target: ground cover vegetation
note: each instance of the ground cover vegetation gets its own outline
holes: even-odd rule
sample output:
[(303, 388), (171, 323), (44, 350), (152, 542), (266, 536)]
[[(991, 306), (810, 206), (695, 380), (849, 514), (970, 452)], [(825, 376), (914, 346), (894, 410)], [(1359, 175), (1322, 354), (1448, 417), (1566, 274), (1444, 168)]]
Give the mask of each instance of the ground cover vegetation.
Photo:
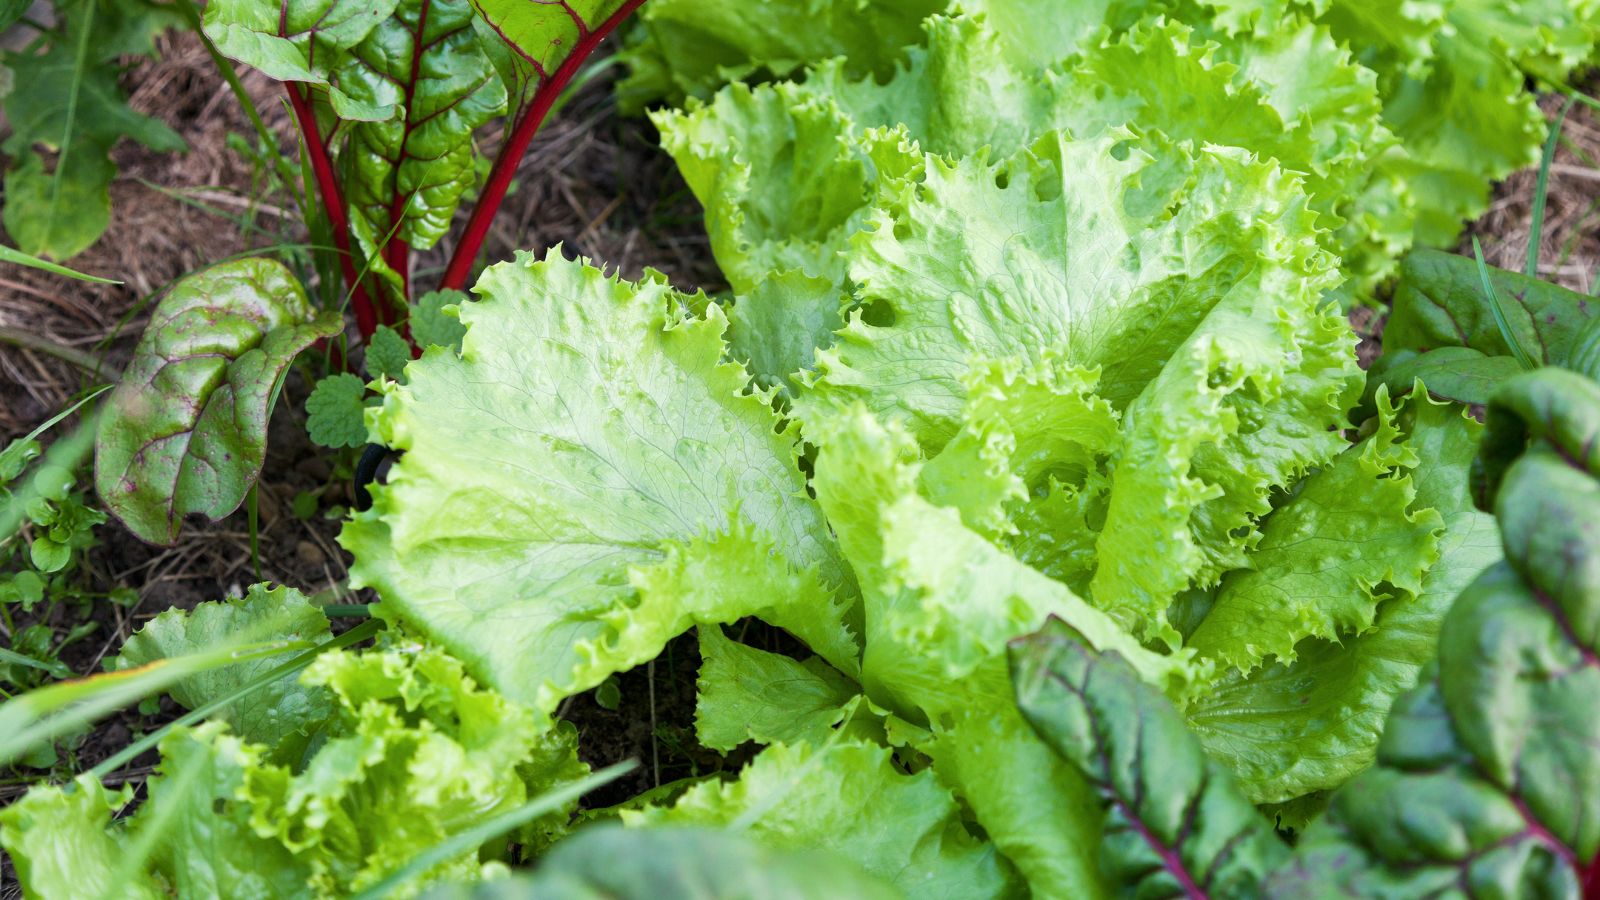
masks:
[[(93, 424), (44, 446), (45, 428), (0, 455), (5, 607), (116, 601), (74, 591), (70, 577), (106, 516), (152, 544), (255, 505), (272, 419), (292, 370), (311, 378), (305, 427), (360, 483), (339, 535), (361, 603), (273, 584), (149, 619), (92, 678), (66, 681), (49, 660), (54, 631), (13, 633), (0, 758), (39, 766), (93, 718), (164, 694), (187, 712), (60, 784), (40, 784), (0, 812), (0, 839), (29, 895), (48, 896), (1597, 896), (1600, 878), (1600, 442), (1600, 309), (1588, 295), (1539, 280), (1537, 247), (1562, 117), (1547, 127), (1534, 92), (1593, 105), (1568, 83), (1600, 41), (1600, 8), (1584, 2), (1199, 0), (822, 2), (211, 0), (202, 11), (181, 0), (118, 28), (198, 27), (248, 107), (230, 59), (283, 82), (299, 153), (281, 153), (258, 113), (251, 151), (300, 206), (307, 246), (217, 262), (165, 290), (115, 389), (83, 399)], [(695, 197), (726, 292), (685, 291), (656, 271), (629, 280), (556, 244), (481, 266), (486, 236), (531, 140), (610, 34), (625, 34), (619, 101), (648, 115)], [(142, 119), (38, 118), (14, 87), (5, 216), (17, 260), (57, 272), (105, 226), (107, 148), (122, 135), (164, 146)], [(614, 705), (621, 676), (662, 662), (691, 633), (699, 658), (692, 739), (728, 764), (607, 803), (579, 801), (631, 765), (597, 766), (574, 704)], [(1525, 273), (1448, 252), (1500, 177), (1541, 162)], [(118, 108), (115, 53), (86, 38), (102, 4), (81, 0), (17, 56), (17, 81), (54, 56), (93, 102)], [(1382, 356), (1361, 366), (1350, 310), (1386, 306)], [(153, 748), (160, 762), (138, 793), (107, 778)], [(496, 154), (479, 149), (484, 127), (505, 118)], [(437, 272), (416, 262), (449, 238)]]

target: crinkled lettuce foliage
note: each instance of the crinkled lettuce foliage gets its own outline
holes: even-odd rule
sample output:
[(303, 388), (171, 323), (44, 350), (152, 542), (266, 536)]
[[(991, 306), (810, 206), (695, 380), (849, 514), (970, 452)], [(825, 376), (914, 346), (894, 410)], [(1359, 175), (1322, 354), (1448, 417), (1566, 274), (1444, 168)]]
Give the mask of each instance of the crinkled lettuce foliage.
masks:
[[(542, 727), (534, 711), (476, 684), (459, 662), (437, 650), (398, 640), (379, 650), (323, 653), (295, 682), (285, 682), (199, 727), (174, 729), (160, 744), (161, 765), (147, 783), (148, 795), (132, 815), (110, 821), (134, 796), (132, 789), (111, 790), (86, 774), (67, 788), (38, 788), (0, 813), (0, 843), (14, 858), (23, 888), (30, 896), (249, 896), (289, 898), (348, 895), (380, 880), (447, 837), (587, 773), (577, 758), (575, 729)], [(302, 637), (327, 636), (327, 621), (295, 591), (253, 591), (245, 601), (203, 605), (193, 614), (166, 613), (129, 642), (130, 662), (147, 662), (215, 644), (219, 630), (234, 634), (287, 617)], [(440, 863), (404, 887), (410, 896), (431, 880), (477, 878), (504, 868), (473, 850)], [(255, 672), (248, 667), (184, 681), (174, 693), (185, 705), (198, 705), (225, 695)], [(540, 846), (563, 832), (570, 808), (532, 823), (524, 839)], [(269, 668), (282, 660), (270, 659), (250, 664)]]

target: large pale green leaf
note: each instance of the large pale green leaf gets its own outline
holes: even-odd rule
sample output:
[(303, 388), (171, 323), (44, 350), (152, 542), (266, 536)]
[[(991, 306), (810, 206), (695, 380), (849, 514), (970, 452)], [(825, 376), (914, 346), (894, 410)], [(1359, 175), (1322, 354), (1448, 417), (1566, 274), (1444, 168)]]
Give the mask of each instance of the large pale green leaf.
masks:
[(895, 765), (889, 748), (845, 741), (819, 745), (772, 745), (756, 757), (735, 781), (698, 783), (667, 806), (622, 811), (623, 821), (631, 827), (671, 825), (718, 826), (743, 831), (761, 843), (774, 848), (830, 851), (851, 860), (909, 896), (994, 897), (1008, 895), (1014, 875), (993, 849), (966, 831), (956, 802), (929, 771), (905, 775)]
[(217, 265), (179, 281), (155, 307), (150, 322), (101, 419), (96, 442), (96, 487), (106, 507), (143, 540), (164, 544), (175, 542), (185, 515), (198, 513), (216, 521), (236, 509), (255, 482), (266, 453), (267, 425), (285, 371), (299, 353), (316, 340), (337, 333), (342, 326), (336, 314), (316, 315), (299, 283), (281, 263), (254, 256)]
[(816, 505), (805, 496), (793, 435), (783, 434), (766, 398), (746, 393), (745, 371), (722, 360), (725, 319), (716, 305), (699, 318), (683, 312), (684, 299), (659, 280), (626, 284), (554, 252), (542, 263), (526, 255), (486, 271), (476, 288), (483, 299), (460, 308), (468, 329), (461, 354), (436, 347), (408, 367), (409, 384), (393, 387), (374, 421), (376, 435), (405, 453), (368, 511), (347, 525), (341, 541), (355, 556), (354, 581), (377, 589), (392, 613), (460, 656), (487, 683), (549, 712), (561, 698), (599, 683), (608, 673), (651, 659), (670, 637), (697, 623), (728, 621), (774, 608), (795, 609), (796, 618), (771, 615), (812, 637), (814, 649), (848, 667), (847, 633), (826, 611), (846, 576)]
[[(264, 657), (187, 677), (172, 687), (171, 694), (183, 706), (193, 709), (228, 695), (330, 635), (327, 618), (297, 590), (254, 585), (244, 599), (203, 603), (188, 611), (170, 609), (155, 617), (123, 644), (119, 663), (132, 667), (225, 646), (229, 641), (253, 642), (279, 640), (287, 642), (283, 655)], [(286, 677), (261, 687), (212, 715), (246, 740), (267, 746), (271, 760), (295, 766), (326, 725), (332, 709), (327, 692)]]
[(131, 786), (112, 793), (93, 777), (81, 776), (71, 785), (72, 791), (49, 785), (38, 786), (0, 812), (0, 841), (14, 863), (20, 887), (30, 896), (52, 897), (121, 895), (134, 900), (155, 900), (166, 895), (160, 883), (145, 872), (125, 872), (120, 869), (127, 852), (127, 834), (110, 826), (112, 816), (133, 799)]
[(48, 40), (42, 53), (5, 53), (0, 58), (14, 78), (3, 102), (11, 133), (0, 147), (13, 159), (5, 177), (4, 225), (21, 251), (62, 260), (89, 248), (107, 228), (110, 214), (109, 187), (117, 171), (108, 153), (125, 136), (158, 151), (182, 151), (187, 145), (165, 123), (130, 110), (118, 82), (120, 53), (152, 53), (151, 36), (175, 21), (169, 10), (137, 0), (75, 0), (56, 7), (65, 20), (59, 32)]
[(1294, 663), (1273, 662), (1249, 674), (1225, 673), (1186, 708), (1189, 725), (1210, 753), (1233, 769), (1246, 795), (1258, 802), (1277, 802), (1309, 792), (1334, 788), (1371, 763), (1388, 710), (1400, 693), (1414, 686), (1424, 665), (1433, 658), (1440, 624), (1458, 592), (1502, 555), (1493, 517), (1472, 507), (1467, 486), (1468, 465), (1476, 451), (1480, 428), (1461, 408), (1418, 400), (1408, 403), (1407, 444), (1424, 463), (1412, 472), (1417, 507), (1436, 509), (1444, 522), (1436, 561), (1428, 570), (1415, 596), (1398, 596), (1381, 603), (1371, 629), (1332, 641), (1309, 639), (1296, 646)]
[(893, 900), (903, 895), (880, 880), (867, 875), (840, 855), (811, 851), (781, 851), (765, 847), (745, 836), (729, 831), (681, 827), (638, 829), (605, 824), (580, 831), (541, 860), (535, 874), (483, 882), (474, 887), (439, 888), (427, 894), (428, 900), (533, 900), (540, 897), (559, 897), (568, 900), (604, 900), (648, 897), (657, 900), (830, 900), (846, 897), (862, 900)]

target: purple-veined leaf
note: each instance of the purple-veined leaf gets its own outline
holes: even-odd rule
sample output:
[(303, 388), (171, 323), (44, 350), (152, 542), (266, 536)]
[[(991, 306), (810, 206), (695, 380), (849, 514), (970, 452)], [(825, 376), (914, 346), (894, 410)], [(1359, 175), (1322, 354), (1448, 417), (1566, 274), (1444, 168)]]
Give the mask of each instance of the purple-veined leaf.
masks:
[(212, 267), (180, 281), (159, 304), (117, 389), (111, 394), (96, 440), (96, 487), (106, 507), (143, 540), (168, 545), (176, 539), (184, 516), (196, 512), (216, 521), (236, 509), (256, 481), (266, 452), (267, 424), (281, 378), (294, 357), (316, 340), (339, 332), (342, 321), (334, 313), (315, 316), (301, 286), (282, 264), (262, 258), (247, 258)]

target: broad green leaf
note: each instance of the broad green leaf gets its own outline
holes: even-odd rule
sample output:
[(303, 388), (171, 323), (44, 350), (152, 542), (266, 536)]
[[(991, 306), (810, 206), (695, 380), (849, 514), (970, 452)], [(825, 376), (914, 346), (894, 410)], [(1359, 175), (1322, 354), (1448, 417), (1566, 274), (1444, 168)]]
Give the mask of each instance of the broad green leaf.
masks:
[[(365, 232), (376, 241), (390, 236), (420, 250), (432, 247), (448, 230), (456, 207), (475, 181), (473, 131), (505, 111), (507, 93), (497, 73), (478, 45), (470, 0), (403, 0), (341, 57), (338, 87), (365, 108), (392, 110), (392, 114), (349, 125), (349, 142), (340, 158), (344, 171), (344, 187), (352, 215), (363, 217)], [(558, 11), (559, 7), (534, 4), (531, 9)]]
[(1577, 897), (1591, 885), (1600, 837), (1600, 724), (1590, 712), (1600, 680), (1596, 659), (1600, 592), (1594, 561), (1600, 548), (1600, 457), (1591, 452), (1600, 434), (1600, 385), (1561, 370), (1546, 369), (1513, 379), (1490, 406), (1475, 490), (1499, 518), (1507, 559), (1486, 571), (1461, 593), (1442, 626), (1438, 659), (1422, 686), (1401, 699), (1387, 723), (1375, 766), (1335, 795), (1326, 815), (1306, 833), (1296, 859), (1267, 885), (1268, 897), (1298, 897), (1311, 891), (1352, 896), (1415, 896), (1482, 884), (1508, 896)]
[(1459, 591), (1500, 556), (1499, 534), (1492, 517), (1473, 508), (1467, 486), (1468, 466), (1477, 449), (1480, 426), (1461, 409), (1416, 399), (1407, 404), (1406, 444), (1424, 463), (1412, 472), (1417, 507), (1436, 509), (1445, 525), (1438, 544), (1439, 559), (1429, 568), (1416, 595), (1391, 598), (1380, 604), (1372, 628), (1336, 641), (1306, 640), (1296, 646), (1294, 663), (1273, 662), (1247, 675), (1229, 671), (1196, 696), (1185, 712), (1190, 726), (1210, 753), (1233, 770), (1247, 796), (1257, 802), (1278, 802), (1313, 791), (1334, 788), (1371, 763), (1387, 712), (1398, 696), (1415, 685), (1423, 666), (1433, 658), (1440, 624)]
[(1011, 645), (1011, 669), (1022, 714), (1054, 752), (1079, 769), (1097, 789), (1106, 812), (1099, 854), (1105, 878), (1127, 896), (1248, 896), (1260, 878), (1288, 854), (1265, 819), (1239, 793), (1227, 769), (1207, 756), (1170, 703), (1141, 679), (1119, 654), (1095, 654), (1069, 626), (1058, 622)]
[(197, 513), (216, 521), (236, 509), (256, 480), (266, 452), (267, 426), (283, 374), (298, 354), (316, 340), (336, 334), (342, 325), (335, 314), (315, 316), (300, 284), (282, 264), (254, 256), (217, 265), (181, 280), (155, 307), (150, 322), (101, 419), (96, 442), (96, 487), (105, 506), (138, 536), (153, 543), (170, 544), (177, 538), (184, 516)]
[(342, 83), (349, 52), (394, 13), (401, 0), (317, 0), (277, 5), (261, 0), (220, 0), (205, 5), (204, 32), (224, 55), (251, 66), (280, 81), (314, 85), (326, 89), (334, 109), (342, 119), (382, 121), (395, 115), (394, 99), (382, 97), (377, 105), (347, 93)]
[(1008, 895), (1014, 875), (992, 848), (967, 832), (955, 801), (928, 770), (909, 776), (896, 769), (889, 748), (851, 742), (834, 742), (816, 746), (773, 745), (762, 752), (732, 782), (704, 782), (688, 789), (669, 806), (622, 811), (622, 819), (629, 827), (712, 826), (744, 831), (761, 844), (774, 848), (830, 851), (851, 860), (908, 896), (990, 897)]
[(816, 656), (801, 661), (734, 642), (723, 635), (720, 625), (698, 627), (702, 664), (699, 675), (695, 722), (697, 736), (702, 745), (725, 753), (750, 740), (760, 743), (822, 744), (849, 712), (847, 707), (859, 694), (859, 688)]
[(321, 446), (333, 448), (364, 446), (369, 440), (365, 418), (367, 384), (358, 376), (344, 371), (324, 378), (318, 381), (306, 401), (307, 427), (311, 440)]
[(605, 22), (627, 5), (626, 0), (569, 0), (559, 3), (529, 3), (516, 0), (472, 0), (472, 4), (496, 33), (544, 79), (552, 75), (571, 54), (581, 41), (597, 31)]
[[(118, 82), (120, 53), (152, 53), (151, 36), (174, 21), (169, 10), (137, 0), (110, 3), (99, 0), (76, 0), (58, 5), (65, 24), (41, 53), (6, 53), (0, 58), (15, 79), (3, 105), (12, 131), (0, 147), (13, 161), (5, 176), (4, 225), (23, 253), (60, 260), (70, 258), (91, 246), (108, 227), (110, 212), (109, 186), (117, 171), (108, 153), (125, 136), (161, 153), (185, 150), (185, 142), (162, 121), (129, 110)], [(39, 147), (53, 154), (48, 160)]]
[[(230, 641), (320, 642), (330, 636), (327, 618), (297, 590), (254, 585), (243, 599), (202, 603), (189, 612), (171, 608), (150, 621), (123, 644), (119, 666), (135, 666), (224, 646)], [(259, 690), (217, 713), (213, 718), (228, 722), (232, 731), (248, 741), (266, 746), (271, 760), (292, 765), (299, 763), (308, 745), (318, 738), (332, 710), (329, 696), (321, 689), (307, 687), (292, 679), (282, 679)], [(304, 647), (287, 646), (283, 654), (193, 675), (172, 686), (170, 693), (184, 707), (193, 709), (229, 694), (288, 659)]]
[(1358, 414), (1375, 409), (1375, 394), (1381, 388), (1386, 388), (1394, 396), (1404, 395), (1419, 380), (1424, 381), (1431, 396), (1458, 403), (1472, 405), (1486, 405), (1501, 385), (1524, 370), (1520, 362), (1513, 356), (1486, 355), (1472, 348), (1446, 346), (1419, 354), (1414, 351), (1401, 349), (1385, 352), (1369, 371), (1367, 390)]
[[(464, 659), (488, 683), (547, 712), (563, 697), (600, 683), (608, 674), (652, 658), (671, 637), (697, 623), (729, 621), (801, 598), (791, 623), (818, 637), (812, 648), (829, 657), (846, 635), (842, 625), (817, 614), (846, 578), (818, 509), (805, 495), (793, 435), (783, 434), (766, 398), (746, 393), (744, 369), (722, 361), (725, 318), (714, 305), (700, 318), (683, 313), (683, 299), (658, 279), (626, 284), (554, 252), (542, 263), (527, 255), (488, 270), (477, 285), (482, 299), (460, 309), (468, 329), (461, 355), (436, 347), (408, 367), (409, 384), (391, 387), (374, 425), (384, 444), (406, 451), (368, 511), (346, 526), (341, 542), (355, 555), (354, 582), (376, 588), (395, 615)], [(698, 572), (758, 584), (764, 588), (745, 593), (690, 576)]]
[(1370, 630), (1381, 602), (1413, 603), (1421, 590), (1424, 574), (1438, 558), (1437, 541), (1445, 523), (1435, 510), (1417, 506), (1412, 476), (1422, 458), (1396, 426), (1394, 410), (1380, 391), (1380, 419), (1376, 433), (1303, 481), (1294, 497), (1273, 512), (1262, 528), (1262, 537), (1249, 556), (1250, 570), (1231, 573), (1223, 579), (1211, 610), (1186, 643), (1202, 654), (1247, 674), (1270, 659), (1293, 664), (1298, 643), (1308, 637), (1332, 642)]
[(559, 897), (574, 900), (604, 900), (621, 897), (650, 897), (659, 900), (829, 900), (846, 897), (868, 900), (893, 900), (903, 895), (835, 853), (773, 850), (737, 833), (717, 830), (681, 827), (630, 829), (615, 825), (599, 825), (585, 829), (564, 842), (542, 860), (534, 874), (431, 891), (428, 900), (530, 900), (537, 897)]

